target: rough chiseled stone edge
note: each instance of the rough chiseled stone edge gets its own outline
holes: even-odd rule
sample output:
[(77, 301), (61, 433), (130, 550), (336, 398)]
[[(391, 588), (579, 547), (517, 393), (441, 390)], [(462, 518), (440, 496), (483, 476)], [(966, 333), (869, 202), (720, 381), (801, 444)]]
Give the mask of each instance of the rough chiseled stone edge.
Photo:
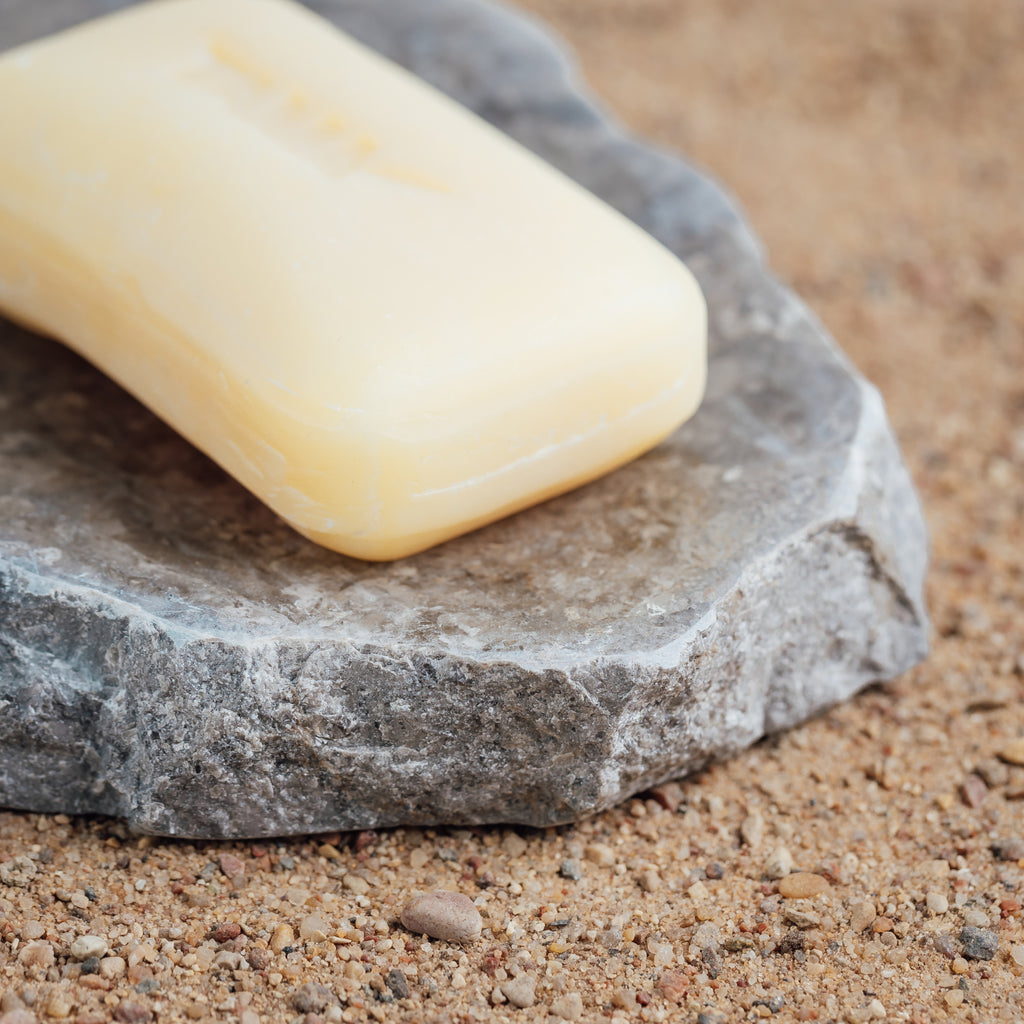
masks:
[[(26, 680), (21, 692), (33, 705), (35, 731), (0, 771), (0, 793), (17, 794), (19, 806), (120, 815), (140, 830), (215, 838), (405, 823), (509, 821), (541, 825), (571, 820), (661, 779), (679, 775), (844, 698), (872, 680), (898, 674), (925, 654), (927, 624), (921, 600), (924, 567), (919, 508), (875, 391), (857, 377), (862, 399), (858, 436), (833, 513), (748, 567), (731, 592), (694, 629), (643, 663), (620, 658), (549, 668), (290, 639), (245, 645), (193, 634), (109, 598), (0, 564), (0, 616), (8, 625), (3, 657)], [(439, 0), (431, 13), (453, 17), (445, 46), (463, 46), (466, 32), (492, 34), (501, 17), (499, 65), (530, 67), (538, 100), (516, 109), (502, 106), (498, 74), (495, 97), (483, 97), (478, 110), (558, 163), (559, 146), (576, 161), (585, 144), (596, 180), (583, 182), (608, 197), (678, 252), (715, 262), (760, 263), (760, 247), (719, 188), (680, 161), (630, 142), (580, 95), (565, 57), (547, 37), (511, 14), (461, 0)], [(814, 628), (794, 633), (789, 617), (813, 578), (816, 592), (835, 595), (834, 608), (817, 607)], [(375, 691), (353, 676), (341, 716), (325, 708), (324, 682), (334, 679), (330, 704), (338, 703), (337, 679), (353, 664), (374, 677)], [(843, 358), (795, 299), (771, 285), (794, 330), (815, 329), (821, 343)], [(451, 713), (421, 722), (413, 705), (422, 686), (448, 695)], [(443, 62), (411, 52), (393, 55), (435, 81)], [(566, 735), (585, 733), (592, 756), (566, 764)], [(466, 729), (491, 739), (475, 765), (464, 764)], [(101, 664), (82, 664), (87, 651), (106, 651)], [(180, 701), (199, 701), (191, 718)], [(788, 638), (774, 651), (769, 638)], [(622, 175), (612, 185), (601, 174)]]
[[(926, 653), (919, 599), (893, 572), (896, 557), (884, 547), (896, 537), (873, 535), (861, 506), (879, 507), (878, 480), (890, 481), (880, 506), (913, 498), (904, 474), (891, 472), (894, 449), (879, 399), (866, 387), (861, 446), (831, 515), (748, 567), (736, 586), (690, 633), (645, 660), (604, 659), (556, 669), (342, 645), (311, 640), (236, 644), (184, 632), (109, 598), (43, 579), (0, 577), (0, 610), (18, 618), (28, 638), (54, 619), (92, 633), (89, 650), (106, 652), (103, 664), (72, 665), (74, 629), (66, 651), (42, 652), (28, 645), (11, 653), (26, 673), (39, 731), (19, 759), (19, 791), (26, 796), (26, 776), (40, 780), (28, 803), (38, 810), (86, 810), (119, 815), (146, 832), (224, 837), (415, 823), (505, 821), (542, 825), (573, 820), (660, 780), (678, 776), (845, 698), (864, 685), (907, 668)], [(792, 612), (804, 606), (809, 579), (819, 597), (809, 629), (793, 629)], [(485, 737), (477, 763), (465, 764), (466, 736)], [(431, 689), (432, 717), (425, 721), (417, 713), (417, 697), (426, 686)], [(566, 756), (573, 733), (587, 736), (587, 757)], [(18, 605), (3, 607), (4, 582)], [(68, 777), (54, 779), (55, 765)]]

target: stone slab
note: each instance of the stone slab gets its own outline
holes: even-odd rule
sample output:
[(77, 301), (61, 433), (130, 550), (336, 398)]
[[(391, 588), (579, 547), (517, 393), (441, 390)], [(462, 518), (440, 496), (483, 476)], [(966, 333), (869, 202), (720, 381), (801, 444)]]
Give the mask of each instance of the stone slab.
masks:
[[(649, 455), (590, 486), (413, 558), (382, 566), (349, 559), (312, 546), (97, 371), (60, 346), (0, 320), (0, 803), (18, 809), (118, 815), (142, 831), (198, 837), (241, 837), (416, 823), (564, 823), (743, 747), (911, 666), (926, 653), (927, 621), (921, 598), (927, 546), (921, 512), (876, 391), (859, 376), (803, 305), (768, 274), (751, 231), (720, 188), (680, 160), (630, 140), (586, 97), (565, 54), (531, 21), (480, 0), (318, 0), (314, 8), (445, 90), (603, 196), (688, 260), (710, 299), (712, 356), (709, 395), (697, 417)], [(119, 6), (116, 0), (0, 0), (0, 46), (9, 46)]]

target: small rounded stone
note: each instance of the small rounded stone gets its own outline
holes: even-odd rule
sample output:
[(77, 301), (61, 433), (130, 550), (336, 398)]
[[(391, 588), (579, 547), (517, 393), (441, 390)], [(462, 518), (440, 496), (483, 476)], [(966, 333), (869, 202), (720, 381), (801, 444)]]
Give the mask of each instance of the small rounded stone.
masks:
[(18, 960), (23, 966), (44, 969), (51, 967), (55, 961), (55, 956), (53, 948), (48, 941), (39, 940), (29, 943), (21, 948), (18, 953)]
[(850, 927), (853, 931), (858, 933), (872, 925), (876, 918), (876, 910), (874, 904), (869, 901), (859, 901), (852, 904), (850, 908)]
[(100, 960), (98, 973), (102, 977), (109, 980), (116, 979), (125, 973), (127, 965), (125, 959), (119, 956), (107, 956)]
[(67, 993), (57, 990), (50, 994), (45, 1003), (43, 1009), (46, 1016), (55, 1019), (66, 1019), (71, 1015), (74, 1005), (68, 997)]
[(786, 846), (779, 846), (774, 849), (765, 860), (764, 869), (765, 876), (772, 880), (777, 880), (787, 876), (792, 872), (794, 865), (793, 857)]
[(965, 926), (960, 935), (960, 940), (963, 945), (963, 956), (968, 959), (977, 960), (989, 960), (993, 959), (998, 948), (998, 935), (994, 930), (972, 926)]
[(475, 941), (481, 936), (482, 921), (479, 911), (469, 898), (463, 894), (446, 891), (439, 891), (416, 897), (406, 905), (401, 914), (401, 923), (410, 931), (454, 943), (467, 943)]
[(608, 845), (601, 843), (592, 843), (587, 846), (584, 851), (584, 855), (586, 859), (600, 867), (610, 867), (614, 866), (616, 859), (614, 851)]
[(583, 1005), (581, 996), (577, 993), (573, 992), (559, 997), (552, 1003), (550, 1008), (553, 1015), (564, 1020), (573, 1021), (578, 1019), (583, 1014)]
[(797, 899), (810, 898), (822, 894), (830, 888), (826, 879), (820, 875), (807, 872), (796, 872), (781, 879), (778, 884), (778, 892), (786, 899)]
[(0, 1024), (36, 1024), (36, 1016), (26, 1008), (17, 1008), (0, 1014)]
[(101, 958), (107, 955), (108, 949), (108, 941), (100, 936), (88, 934), (80, 936), (73, 941), (70, 947), (71, 958), (77, 961), (83, 961), (93, 958)]
[(503, 983), (500, 987), (502, 993), (511, 1005), (521, 1009), (529, 1008), (534, 1005), (536, 998), (536, 979), (528, 974), (522, 974), (517, 977)]
[(274, 931), (271, 937), (269, 945), (271, 950), (276, 953), (281, 953), (283, 949), (290, 946), (294, 943), (295, 937), (292, 927), (286, 923), (281, 923)]
[(330, 929), (324, 920), (317, 914), (312, 914), (303, 918), (299, 926), (299, 935), (302, 940), (313, 942), (325, 942)]
[(241, 929), (238, 923), (234, 922), (222, 922), (215, 926), (213, 937), (217, 942), (226, 942), (239, 936)]
[(1004, 761), (1016, 765), (1024, 766), (1024, 737), (1012, 741), (999, 751), (999, 757)]

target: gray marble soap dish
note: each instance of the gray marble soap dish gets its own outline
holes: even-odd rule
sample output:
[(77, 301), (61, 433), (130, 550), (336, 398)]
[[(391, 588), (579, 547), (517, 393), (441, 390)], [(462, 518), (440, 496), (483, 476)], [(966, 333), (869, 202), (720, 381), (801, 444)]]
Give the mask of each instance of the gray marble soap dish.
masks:
[[(628, 140), (580, 93), (562, 51), (533, 24), (481, 0), (319, 0), (313, 8), (443, 89), (625, 212), (686, 260), (706, 291), (711, 317), (710, 386), (699, 414), (653, 452), (596, 483), (415, 557), (388, 564), (362, 563), (327, 552), (300, 538), (226, 475), (98, 372), (60, 346), (0, 320), (0, 805), (33, 810), (116, 815), (143, 831), (197, 837), (242, 837), (417, 823), (564, 823), (742, 747), (911, 666), (926, 653), (927, 622), (921, 599), (927, 546), (921, 512), (877, 392), (858, 375), (800, 302), (769, 275), (751, 233), (719, 187), (681, 161)], [(0, 39), (11, 46), (112, 8), (106, 0), (59, 4), (14, 0), (0, 8)]]

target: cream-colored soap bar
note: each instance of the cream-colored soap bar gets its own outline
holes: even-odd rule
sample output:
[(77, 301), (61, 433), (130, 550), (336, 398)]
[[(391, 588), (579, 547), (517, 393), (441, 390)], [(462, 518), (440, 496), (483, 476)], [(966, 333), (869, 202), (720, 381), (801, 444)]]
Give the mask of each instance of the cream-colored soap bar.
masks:
[(695, 410), (704, 388), (706, 320), (702, 294), (683, 264), (625, 219), (446, 98), (358, 45), (301, 7), (281, 0), (161, 0), (0, 55), (0, 310), (71, 345), (127, 388), (309, 538), (353, 556), (384, 560), (412, 553), (595, 478), (652, 447)]

